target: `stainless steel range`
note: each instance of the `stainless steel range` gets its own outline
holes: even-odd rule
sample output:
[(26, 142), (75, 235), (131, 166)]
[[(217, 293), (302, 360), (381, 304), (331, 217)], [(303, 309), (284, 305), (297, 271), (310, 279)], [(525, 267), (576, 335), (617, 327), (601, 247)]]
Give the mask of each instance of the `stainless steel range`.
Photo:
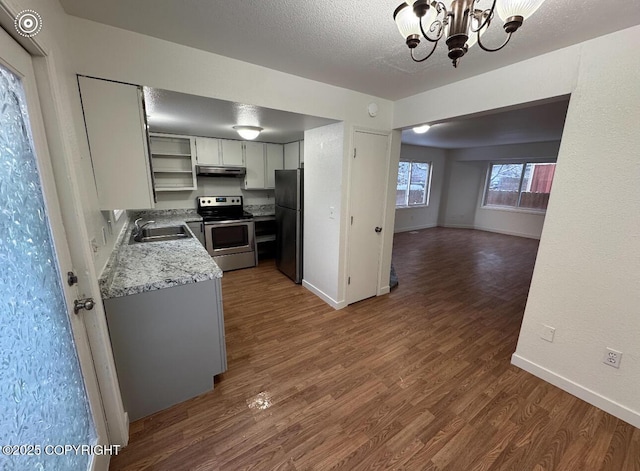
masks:
[(257, 261), (253, 215), (243, 210), (243, 196), (206, 196), (197, 198), (197, 212), (203, 217), (206, 249), (223, 271), (227, 271), (256, 266)]

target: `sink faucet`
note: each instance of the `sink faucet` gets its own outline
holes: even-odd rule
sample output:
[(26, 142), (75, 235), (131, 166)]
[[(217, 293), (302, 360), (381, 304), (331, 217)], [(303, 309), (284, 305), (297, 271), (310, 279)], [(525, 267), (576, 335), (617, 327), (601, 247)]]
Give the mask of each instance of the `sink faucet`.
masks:
[(134, 229), (133, 231), (134, 235), (134, 239), (136, 242), (140, 242), (142, 238), (142, 232), (144, 228), (144, 227), (155, 222), (154, 220), (150, 220), (142, 223), (143, 224), (138, 224), (144, 219), (140, 217), (141, 218), (137, 218), (134, 222)]

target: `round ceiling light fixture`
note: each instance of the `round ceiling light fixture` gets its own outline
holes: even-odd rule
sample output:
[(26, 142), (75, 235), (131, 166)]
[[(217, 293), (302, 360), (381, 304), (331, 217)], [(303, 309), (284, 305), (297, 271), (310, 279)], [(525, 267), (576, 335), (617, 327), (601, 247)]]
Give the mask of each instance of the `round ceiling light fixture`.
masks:
[(431, 126), (427, 124), (424, 125), (413, 127), (413, 131), (417, 134), (423, 134), (427, 132), (430, 128)]
[(260, 133), (263, 129), (262, 127), (254, 126), (241, 125), (237, 125), (232, 127), (241, 137), (247, 140), (253, 140), (257, 138)]

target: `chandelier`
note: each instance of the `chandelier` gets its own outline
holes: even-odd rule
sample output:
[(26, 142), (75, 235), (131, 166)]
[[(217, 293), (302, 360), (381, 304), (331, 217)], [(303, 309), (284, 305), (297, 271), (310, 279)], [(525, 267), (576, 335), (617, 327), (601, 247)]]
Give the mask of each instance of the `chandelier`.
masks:
[[(445, 42), (449, 49), (448, 56), (456, 68), (460, 58), (476, 43), (481, 49), (491, 52), (500, 50), (507, 45), (512, 35), (540, 6), (545, 0), (493, 0), (490, 8), (482, 10), (475, 7), (483, 0), (451, 0), (449, 8), (441, 1), (417, 0), (408, 0), (396, 8), (393, 16), (400, 32), (405, 39), (413, 60), (417, 62), (423, 62), (433, 54), (440, 39), (446, 36)], [(495, 9), (502, 20), (506, 37), (503, 43), (497, 47), (491, 48), (482, 43), (481, 38), (493, 21)], [(423, 58), (417, 58), (414, 52), (421, 41), (421, 37), (433, 45)]]

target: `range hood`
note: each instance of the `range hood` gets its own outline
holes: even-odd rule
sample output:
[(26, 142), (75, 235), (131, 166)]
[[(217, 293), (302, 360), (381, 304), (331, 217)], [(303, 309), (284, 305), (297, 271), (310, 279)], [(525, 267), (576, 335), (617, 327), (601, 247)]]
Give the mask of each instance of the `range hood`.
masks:
[(221, 177), (244, 177), (246, 173), (246, 168), (244, 167), (214, 166), (216, 165), (196, 165), (196, 172), (198, 176)]

